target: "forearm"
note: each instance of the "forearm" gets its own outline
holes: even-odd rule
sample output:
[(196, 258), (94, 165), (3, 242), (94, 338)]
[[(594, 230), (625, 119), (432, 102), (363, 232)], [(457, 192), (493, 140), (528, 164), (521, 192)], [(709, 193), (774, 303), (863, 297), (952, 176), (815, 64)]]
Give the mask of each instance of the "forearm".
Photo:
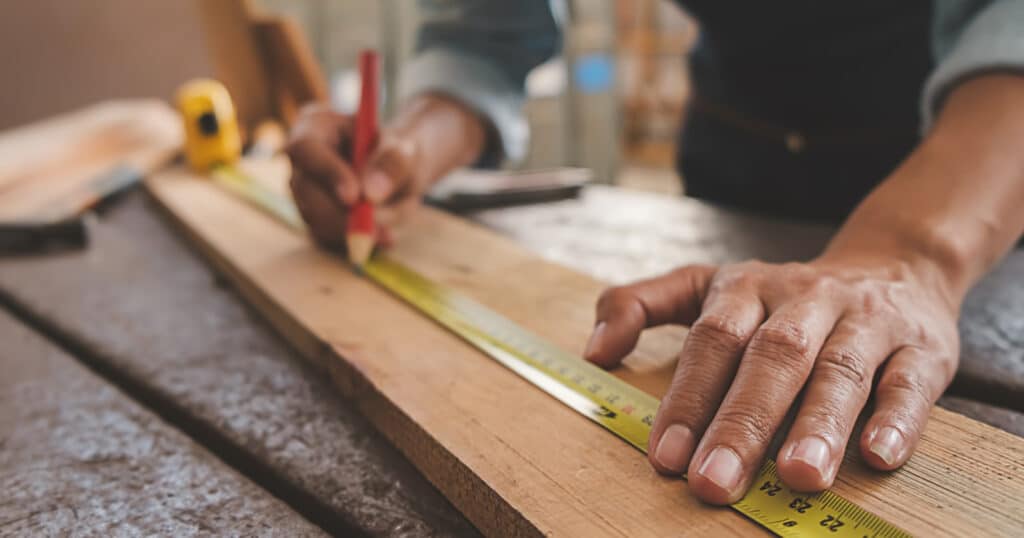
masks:
[(1024, 77), (993, 73), (967, 81), (951, 93), (932, 131), (901, 166), (862, 202), (830, 244), (822, 258), (829, 259), (857, 254), (896, 257), (940, 280), (951, 300), (958, 303), (971, 285), (1005, 254), (1024, 231)]
[(414, 173), (418, 175), (422, 185), (429, 185), (456, 168), (468, 165), (477, 160), (484, 146), (486, 134), (485, 121), (461, 103), (440, 94), (422, 94), (412, 98), (403, 105), (388, 126), (389, 135), (400, 137), (403, 141), (414, 145), (417, 165)]

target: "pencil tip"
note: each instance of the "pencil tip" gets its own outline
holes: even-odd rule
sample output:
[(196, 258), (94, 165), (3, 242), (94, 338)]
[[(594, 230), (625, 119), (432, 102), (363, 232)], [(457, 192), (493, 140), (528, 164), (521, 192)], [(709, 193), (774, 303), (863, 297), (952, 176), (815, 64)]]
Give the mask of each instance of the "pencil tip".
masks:
[(374, 245), (374, 236), (360, 233), (352, 233), (347, 236), (347, 243), (349, 259), (353, 266), (360, 269), (365, 265), (373, 251)]

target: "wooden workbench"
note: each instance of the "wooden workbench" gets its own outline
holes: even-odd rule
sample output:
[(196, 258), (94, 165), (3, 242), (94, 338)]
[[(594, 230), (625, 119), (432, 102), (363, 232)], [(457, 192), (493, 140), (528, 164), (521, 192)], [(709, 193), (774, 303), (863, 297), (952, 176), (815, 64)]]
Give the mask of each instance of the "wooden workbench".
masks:
[[(239, 471), (259, 487), (237, 493), (248, 498), (276, 497), (292, 507), (288, 517), (272, 520), (277, 527), (309, 521), (336, 535), (358, 531), (375, 535), (473, 535), (477, 531), (334, 392), (320, 374), (302, 364), (257, 315), (243, 306), (173, 232), (140, 193), (126, 200), (92, 226), (93, 244), (86, 252), (0, 260), (0, 300), (23, 324), (32, 326), (104, 378), (93, 377), (97, 386), (115, 386), (162, 417), (155, 423), (173, 430), (166, 422), (190, 435), (200, 454), (214, 453), (228, 466), (182, 460), (182, 476), (205, 464), (211, 480), (237, 481)], [(831, 230), (734, 215), (695, 202), (593, 187), (578, 201), (479, 213), (473, 218), (510, 235), (547, 258), (615, 283), (649, 275), (686, 260), (717, 262), (754, 256), (777, 259), (812, 256)], [(1024, 401), (1024, 329), (1024, 253), (1017, 251), (971, 295), (962, 318), (963, 366), (952, 391), (960, 397), (945, 404), (1020, 435), (1024, 433), (1020, 404)], [(65, 486), (58, 480), (40, 480), (37, 487), (11, 505), (0, 505), (0, 525), (8, 520), (44, 522), (55, 516), (35, 512)], [(28, 446), (9, 442), (9, 432), (34, 412), (16, 397), (4, 405), (16, 410), (13, 420), (0, 422), (0, 480), (11, 475), (7, 462), (21, 461)], [(44, 437), (35, 442), (45, 447), (59, 441)], [(202, 499), (185, 499), (180, 504), (201, 506)], [(44, 449), (42, 458), (57, 458)], [(72, 386), (64, 392), (89, 390)]]

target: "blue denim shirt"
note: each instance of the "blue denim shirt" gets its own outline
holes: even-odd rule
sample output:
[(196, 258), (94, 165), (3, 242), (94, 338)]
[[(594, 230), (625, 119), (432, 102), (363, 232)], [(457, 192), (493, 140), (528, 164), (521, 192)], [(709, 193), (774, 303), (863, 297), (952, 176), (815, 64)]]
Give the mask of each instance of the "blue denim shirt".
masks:
[[(444, 93), (459, 99), (488, 119), (494, 126), (496, 138), (491, 147), (493, 151), (513, 161), (522, 157), (526, 150), (529, 132), (522, 111), (525, 78), (530, 70), (555, 55), (560, 47), (559, 10), (560, 2), (545, 0), (420, 0), (421, 25), (417, 45), (417, 54), (404, 70), (400, 84), (400, 94), (405, 97), (428, 91)], [(932, 9), (932, 48), (936, 65), (921, 89), (920, 110), (923, 132), (928, 129), (946, 94), (959, 82), (978, 73), (994, 70), (1024, 71), (1024, 0), (935, 0)]]

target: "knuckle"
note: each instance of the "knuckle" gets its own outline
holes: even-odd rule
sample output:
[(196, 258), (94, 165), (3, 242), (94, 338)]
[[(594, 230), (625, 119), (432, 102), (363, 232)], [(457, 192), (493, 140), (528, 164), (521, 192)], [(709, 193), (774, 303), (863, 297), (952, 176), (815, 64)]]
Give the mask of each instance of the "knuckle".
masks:
[(830, 275), (819, 275), (812, 276), (807, 283), (808, 291), (815, 296), (832, 296), (839, 286), (836, 278)]
[(787, 322), (764, 325), (755, 335), (751, 346), (756, 352), (770, 359), (787, 362), (795, 362), (801, 364), (808, 362), (808, 357), (811, 351), (811, 341), (806, 329), (798, 323)]
[(417, 148), (417, 144), (408, 138), (393, 136), (389, 136), (385, 138), (380, 146), (380, 154), (385, 155), (391, 159), (404, 162), (411, 158)]
[(879, 314), (886, 301), (882, 296), (882, 293), (875, 289), (866, 289), (860, 291), (860, 302), (859, 307), (862, 314), (866, 316), (875, 316)]
[(865, 282), (859, 284), (856, 292), (859, 296), (860, 301), (858, 306), (862, 314), (866, 316), (885, 316), (899, 318), (899, 309), (896, 305), (898, 301), (897, 292), (892, 286), (886, 285), (881, 285), (876, 282)]
[(401, 153), (399, 149), (392, 147), (381, 148), (374, 156), (372, 162), (372, 166), (382, 171), (396, 179), (402, 178), (408, 175), (410, 167), (407, 159), (405, 155)]
[(665, 395), (658, 414), (670, 419), (672, 423), (679, 423), (687, 426), (692, 429), (697, 428), (703, 429), (706, 424), (707, 418), (702, 419), (710, 414), (717, 402), (708, 394), (693, 391), (671, 390)]
[(327, 104), (320, 102), (312, 102), (302, 106), (298, 111), (296, 125), (302, 126), (306, 126), (311, 123), (323, 121), (333, 121), (338, 114)]
[(775, 428), (775, 423), (759, 406), (752, 406), (748, 408), (724, 409), (715, 416), (716, 428), (724, 438), (760, 445), (764, 445), (770, 442), (774, 434)]
[(287, 141), (283, 149), (285, 153), (290, 159), (292, 163), (296, 168), (303, 169), (316, 164), (317, 160), (315, 156), (316, 150), (316, 144), (321, 143), (310, 135), (297, 133)]
[(613, 309), (619, 305), (632, 299), (632, 295), (628, 288), (621, 286), (613, 286), (605, 289), (599, 297), (597, 304), (598, 310)]
[(843, 346), (836, 346), (824, 350), (819, 356), (817, 366), (823, 373), (830, 378), (847, 382), (852, 384), (860, 390), (868, 390), (870, 377), (870, 367), (862, 354), (854, 348)]
[(848, 402), (833, 401), (824, 403), (802, 412), (806, 415), (800, 419), (806, 423), (813, 426), (813, 430), (823, 435), (841, 437), (846, 438), (852, 429), (854, 420), (847, 409)]
[(749, 334), (733, 320), (730, 316), (718, 314), (702, 315), (691, 328), (690, 335), (698, 341), (710, 343), (731, 349), (742, 348), (748, 340)]
[(880, 385), (880, 389), (884, 387), (885, 390), (907, 394), (913, 397), (930, 403), (931, 399), (929, 394), (928, 385), (920, 374), (913, 370), (905, 368), (900, 368), (887, 371)]
[(758, 274), (759, 269), (751, 264), (761, 262), (743, 262), (743, 263), (723, 268), (717, 272), (712, 282), (712, 288), (718, 291), (723, 291), (733, 289), (744, 289), (749, 290), (756, 289), (759, 282)]

